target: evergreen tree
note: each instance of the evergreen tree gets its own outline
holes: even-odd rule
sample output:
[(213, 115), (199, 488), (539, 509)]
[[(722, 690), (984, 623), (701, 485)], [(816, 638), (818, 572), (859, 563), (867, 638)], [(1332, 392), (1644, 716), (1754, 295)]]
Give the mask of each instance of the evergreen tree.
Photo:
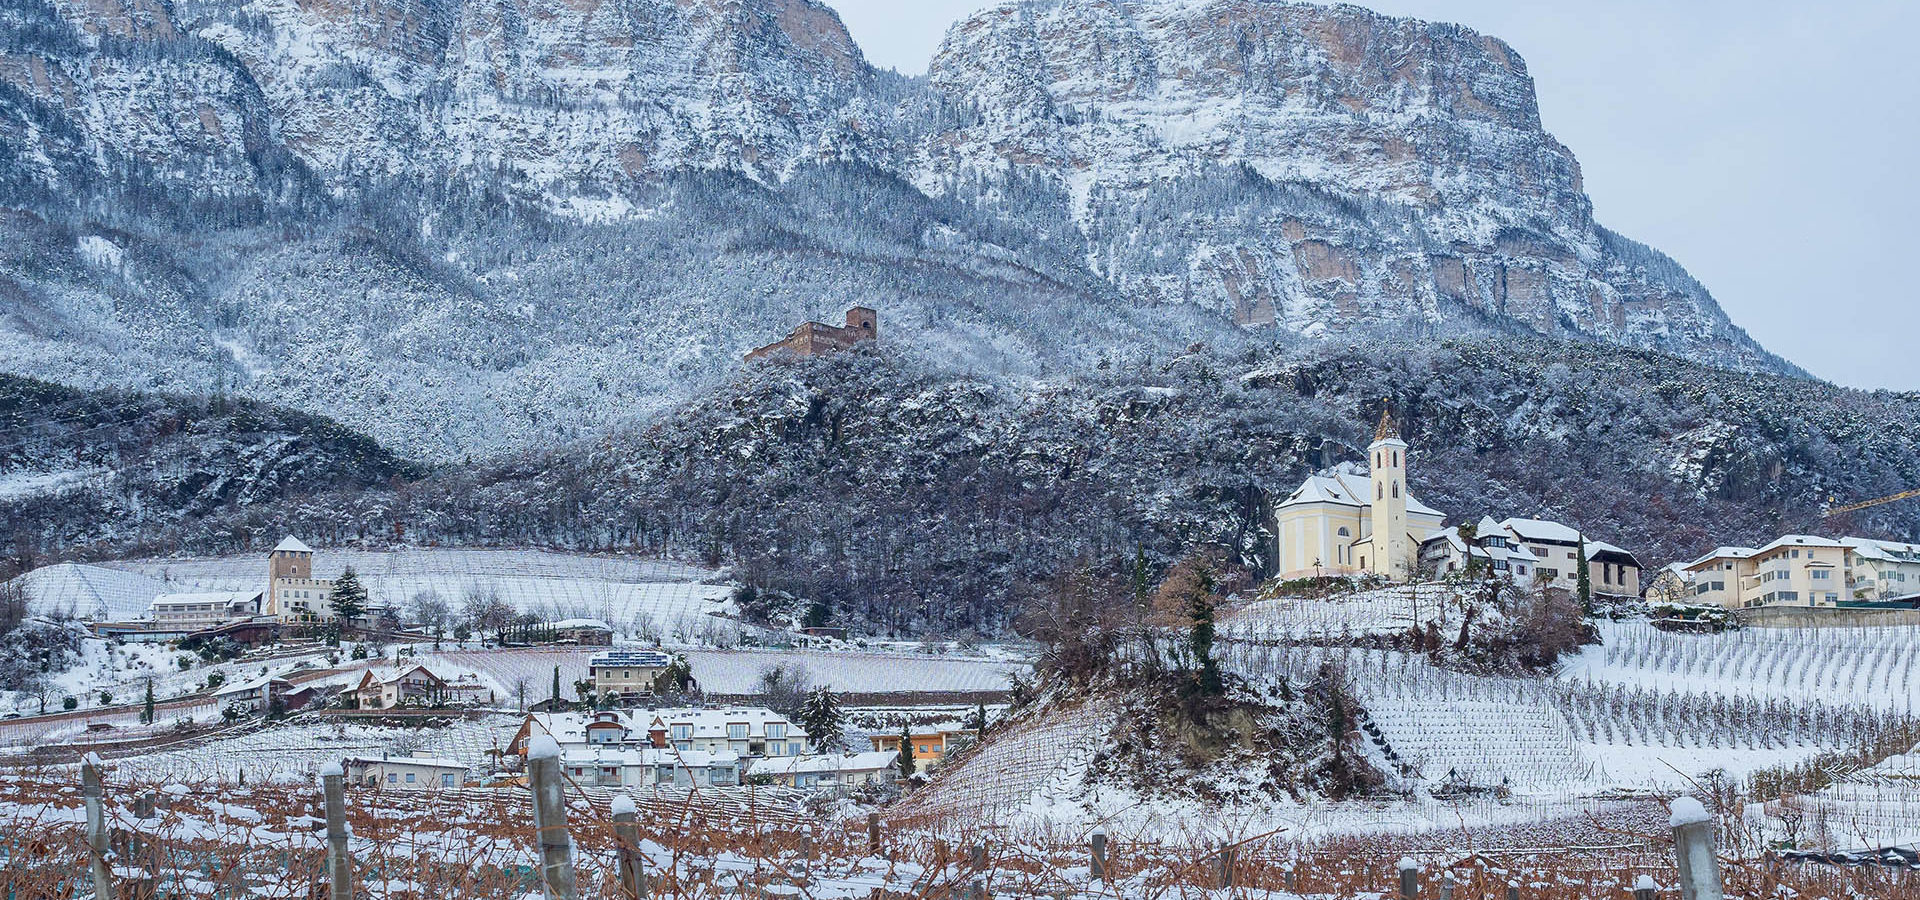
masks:
[(1594, 611), (1591, 590), (1589, 562), (1583, 534), (1579, 538), (1579, 546), (1576, 565), (1576, 590), (1579, 603), (1584, 614), (1591, 616)]
[(911, 778), (916, 772), (913, 756), (911, 725), (903, 724), (900, 736), (900, 751), (897, 761), (900, 779), (904, 782)]
[(1225, 690), (1217, 661), (1212, 657), (1212, 647), (1215, 635), (1214, 616), (1213, 580), (1211, 572), (1203, 569), (1197, 582), (1189, 596), (1189, 613), (1191, 624), (1189, 634), (1189, 649), (1197, 665), (1196, 682), (1200, 694), (1204, 696), (1217, 696)]
[(563, 708), (563, 702), (561, 692), (561, 685), (560, 666), (554, 666), (552, 678), (550, 711), (557, 711)]
[(810, 737), (817, 752), (828, 752), (841, 749), (844, 738), (844, 715), (837, 698), (828, 686), (821, 686), (808, 692), (802, 704), (797, 720)]
[(353, 569), (349, 566), (335, 582), (329, 597), (333, 613), (340, 621), (343, 626), (351, 626), (353, 621), (365, 614), (368, 603), (368, 595)]
[(155, 720), (155, 699), (152, 679), (148, 678), (146, 683), (144, 703), (140, 721), (145, 725), (151, 725)]
[(983, 701), (977, 704), (974, 714), (968, 722), (967, 727), (975, 731), (976, 735), (982, 736), (986, 733), (988, 718)]

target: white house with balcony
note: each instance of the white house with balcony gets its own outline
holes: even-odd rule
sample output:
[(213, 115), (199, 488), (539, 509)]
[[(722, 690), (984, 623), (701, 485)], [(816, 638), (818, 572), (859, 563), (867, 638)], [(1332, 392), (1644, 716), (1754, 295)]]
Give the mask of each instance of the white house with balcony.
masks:
[(1841, 541), (1807, 535), (1786, 535), (1760, 548), (1720, 547), (1685, 565), (1682, 570), (1693, 591), (1692, 603), (1735, 609), (1756, 609), (1782, 607), (1833, 608), (1848, 599), (1848, 560), (1853, 548)]
[(536, 734), (550, 735), (566, 753), (570, 748), (604, 747), (618, 749), (652, 749), (732, 755), (742, 759), (792, 757), (811, 753), (811, 741), (803, 728), (771, 710), (754, 707), (650, 709), (646, 710), (607, 710), (591, 712), (530, 713), (509, 745), (508, 753), (524, 756), (525, 740)]

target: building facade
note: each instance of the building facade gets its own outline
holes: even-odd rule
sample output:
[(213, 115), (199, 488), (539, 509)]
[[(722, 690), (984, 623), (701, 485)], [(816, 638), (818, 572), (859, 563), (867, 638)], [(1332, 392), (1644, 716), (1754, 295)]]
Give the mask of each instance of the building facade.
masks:
[(149, 618), (154, 625), (163, 628), (175, 628), (190, 631), (213, 627), (260, 614), (264, 598), (262, 592), (206, 592), (162, 594), (154, 598), (149, 605)]
[(288, 535), (270, 552), (268, 563), (268, 586), (264, 612), (285, 623), (315, 623), (329, 621), (332, 617), (330, 597), (333, 586), (333, 581), (312, 577), (313, 550), (297, 538)]
[(1780, 607), (1835, 608), (1848, 598), (1848, 561), (1852, 548), (1839, 541), (1807, 535), (1787, 535), (1761, 548), (1720, 547), (1684, 566), (1683, 571), (1693, 590), (1692, 604), (1713, 605), (1735, 610)]
[(618, 650), (595, 655), (589, 661), (589, 671), (596, 697), (605, 698), (611, 696), (628, 703), (640, 701), (653, 696), (655, 680), (673, 663), (670, 655), (662, 651), (652, 650)]
[(965, 739), (977, 738), (977, 730), (957, 727), (916, 728), (909, 734), (910, 742), (904, 749), (901, 745), (901, 734), (873, 734), (870, 739), (874, 752), (905, 752), (909, 754), (916, 772), (923, 774), (940, 762)]
[(571, 747), (645, 748), (717, 754), (730, 753), (742, 759), (801, 756), (813, 752), (810, 737), (801, 726), (768, 709), (751, 707), (642, 710), (605, 710), (588, 713), (561, 712), (529, 714), (509, 745), (508, 753), (524, 757), (526, 740), (536, 734), (550, 735), (565, 751)]
[(1327, 576), (1377, 575), (1395, 581), (1408, 581), (1418, 569), (1420, 545), (1443, 529), (1446, 516), (1413, 498), (1406, 484), (1409, 446), (1401, 437), (1392, 416), (1384, 413), (1368, 450), (1369, 464), (1365, 471), (1351, 463), (1311, 476), (1275, 508), (1275, 529), (1279, 578), (1286, 579)]
[(389, 709), (405, 705), (430, 705), (448, 698), (447, 682), (423, 666), (414, 665), (399, 670), (366, 672), (356, 688), (356, 696), (360, 709)]

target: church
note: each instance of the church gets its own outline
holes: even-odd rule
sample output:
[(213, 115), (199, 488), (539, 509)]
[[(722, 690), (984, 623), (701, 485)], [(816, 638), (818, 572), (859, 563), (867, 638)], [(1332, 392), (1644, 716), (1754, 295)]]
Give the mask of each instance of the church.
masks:
[(1424, 541), (1443, 530), (1445, 515), (1415, 500), (1406, 487), (1408, 445), (1400, 436), (1390, 412), (1383, 412), (1374, 440), (1368, 447), (1369, 467), (1348, 463), (1312, 476), (1275, 508), (1279, 579), (1327, 576), (1379, 575), (1393, 581), (1408, 581), (1417, 573), (1419, 549)]

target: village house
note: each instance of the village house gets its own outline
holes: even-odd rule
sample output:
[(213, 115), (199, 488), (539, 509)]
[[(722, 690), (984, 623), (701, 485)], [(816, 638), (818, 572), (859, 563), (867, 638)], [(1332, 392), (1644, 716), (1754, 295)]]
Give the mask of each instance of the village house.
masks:
[[(1589, 588), (1595, 596), (1638, 597), (1641, 592), (1641, 569), (1637, 558), (1620, 547), (1582, 535), (1577, 529), (1552, 521), (1518, 518), (1495, 521), (1485, 516), (1475, 525), (1472, 557), (1487, 564), (1492, 571), (1519, 584), (1535, 584), (1571, 592), (1577, 591), (1579, 558), (1583, 551), (1588, 559)], [(1421, 545), (1421, 568), (1438, 576), (1465, 569), (1469, 556), (1458, 527), (1447, 529)]]
[(450, 790), (465, 786), (469, 768), (460, 762), (417, 755), (404, 757), (348, 757), (344, 763), (348, 784), (381, 790), (424, 791)]
[(214, 695), (215, 706), (223, 711), (229, 711), (239, 714), (257, 714), (272, 711), (277, 701), (281, 710), (287, 709), (287, 696), (293, 686), (286, 678), (272, 676), (262, 676), (246, 682), (225, 686), (217, 690)]
[(449, 698), (446, 681), (420, 664), (394, 670), (368, 670), (356, 687), (355, 694), (360, 709), (389, 709), (401, 706), (424, 706), (444, 702)]
[(595, 655), (589, 661), (589, 674), (594, 685), (595, 697), (614, 697), (625, 703), (632, 703), (653, 696), (655, 679), (673, 663), (670, 654), (657, 650), (618, 650)]
[(599, 620), (587, 618), (572, 618), (549, 623), (542, 626), (540, 630), (546, 633), (551, 643), (585, 646), (611, 646), (613, 642), (613, 631), (610, 626)]
[(1443, 529), (1446, 516), (1413, 498), (1406, 485), (1409, 446), (1401, 437), (1390, 413), (1384, 412), (1368, 450), (1369, 466), (1365, 469), (1350, 463), (1311, 476), (1275, 508), (1275, 526), (1279, 578), (1288, 579), (1328, 576), (1376, 575), (1395, 581), (1409, 581), (1418, 570), (1420, 545)]
[(216, 626), (261, 614), (264, 593), (257, 591), (218, 591), (214, 592), (170, 593), (157, 596), (149, 603), (148, 617), (156, 627), (192, 631)]
[(1848, 560), (1854, 548), (1835, 540), (1805, 535), (1786, 535), (1760, 548), (1720, 547), (1685, 565), (1684, 570), (1694, 590), (1692, 604), (1713, 605), (1735, 610), (1779, 607), (1836, 608), (1846, 599)]
[(806, 322), (796, 327), (785, 339), (751, 350), (744, 356), (747, 361), (783, 354), (803, 357), (847, 350), (860, 342), (877, 340), (877, 311), (867, 307), (852, 307), (845, 313), (845, 326), (835, 326), (813, 321)]
[(1470, 538), (1457, 526), (1446, 528), (1421, 544), (1420, 555), (1420, 569), (1437, 577), (1464, 571), (1476, 564), (1495, 577), (1504, 578), (1516, 584), (1529, 584), (1537, 576), (1539, 561), (1529, 550), (1515, 545), (1511, 536), (1490, 518), (1483, 518), (1471, 532)]
[[(934, 726), (913, 729), (910, 735), (911, 742), (907, 748), (916, 772), (923, 774), (943, 760), (949, 752), (957, 748), (964, 741), (977, 737), (977, 730), (959, 727)], [(870, 739), (874, 751), (898, 753), (901, 749), (899, 734), (873, 734)]]
[(1920, 545), (1853, 537), (1845, 537), (1838, 540), (1847, 547), (1846, 594), (1854, 602), (1883, 602), (1920, 593)]
[(564, 751), (571, 747), (653, 748), (716, 754), (731, 753), (742, 758), (801, 756), (812, 750), (808, 736), (803, 728), (764, 708), (737, 707), (712, 709), (608, 710), (587, 713), (565, 712), (530, 713), (508, 746), (509, 754), (524, 757), (526, 740), (536, 734), (550, 735)]
[(869, 785), (893, 783), (898, 777), (897, 765), (898, 750), (843, 754), (814, 755), (756, 760), (748, 768), (749, 779), (764, 778), (777, 785), (806, 790), (825, 791), (846, 791)]
[(742, 782), (743, 758), (730, 751), (714, 752), (665, 748), (578, 744), (563, 747), (561, 761), (564, 773), (580, 786), (634, 787), (639, 786), (668, 786), (677, 787), (736, 786)]

